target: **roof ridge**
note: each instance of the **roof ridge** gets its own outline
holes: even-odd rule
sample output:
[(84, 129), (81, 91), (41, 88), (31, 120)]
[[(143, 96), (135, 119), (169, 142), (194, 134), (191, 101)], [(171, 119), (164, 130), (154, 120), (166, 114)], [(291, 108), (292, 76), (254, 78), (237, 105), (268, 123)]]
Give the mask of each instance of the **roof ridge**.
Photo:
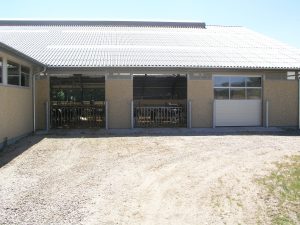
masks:
[(210, 24), (205, 26), (214, 27), (235, 27), (244, 28), (244, 26), (238, 25), (221, 25), (211, 24), (213, 25)]
[(133, 27), (137, 26), (139, 27), (143, 26), (164, 27), (179, 27), (186, 28), (184, 27), (203, 28), (206, 26), (204, 22), (184, 22), (152, 21), (129, 21), (97, 20), (0, 20), (0, 26), (49, 26), (53, 25), (62, 26), (120, 26)]

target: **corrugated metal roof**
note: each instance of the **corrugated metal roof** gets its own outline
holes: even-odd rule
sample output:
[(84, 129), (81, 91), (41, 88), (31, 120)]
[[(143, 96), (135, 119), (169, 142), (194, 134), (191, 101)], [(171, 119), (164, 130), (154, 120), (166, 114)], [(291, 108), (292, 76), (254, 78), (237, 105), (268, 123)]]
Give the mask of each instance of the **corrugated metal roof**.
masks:
[(26, 60), (39, 66), (46, 66), (44, 65), (38, 61), (32, 58), (17, 50), (1, 42), (0, 43), (0, 51), (4, 51), (14, 55), (17, 56), (18, 56)]
[(119, 23), (115, 21), (111, 22), (107, 21), (90, 24), (72, 24), (58, 23), (52, 24), (33, 22), (25, 24), (19, 24), (17, 20), (8, 25), (1, 21), (0, 26), (0, 41), (37, 60), (51, 67), (188, 67), (212, 68), (281, 69), (300, 69), (300, 50), (292, 47), (243, 27), (207, 26), (202, 23), (185, 23), (133, 22)]

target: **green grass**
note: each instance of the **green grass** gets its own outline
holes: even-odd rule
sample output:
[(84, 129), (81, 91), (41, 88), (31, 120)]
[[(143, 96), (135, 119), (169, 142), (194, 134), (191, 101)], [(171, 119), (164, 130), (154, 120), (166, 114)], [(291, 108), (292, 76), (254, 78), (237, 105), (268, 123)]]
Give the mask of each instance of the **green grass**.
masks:
[(286, 159), (285, 162), (276, 163), (276, 169), (265, 177), (258, 180), (259, 183), (263, 185), (266, 189), (270, 198), (274, 200), (275, 205), (269, 206), (268, 213), (274, 225), (293, 225), (300, 224), (300, 155), (296, 155)]

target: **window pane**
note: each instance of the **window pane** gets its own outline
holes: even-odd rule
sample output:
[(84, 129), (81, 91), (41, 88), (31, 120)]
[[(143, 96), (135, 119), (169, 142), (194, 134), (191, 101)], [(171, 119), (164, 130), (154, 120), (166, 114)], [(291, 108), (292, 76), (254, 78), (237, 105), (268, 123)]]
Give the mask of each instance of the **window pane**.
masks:
[(247, 89), (247, 99), (261, 99), (261, 89), (257, 89), (253, 88), (255, 89)]
[(24, 86), (29, 87), (29, 75), (26, 75), (22, 74), (21, 77), (21, 86)]
[(8, 84), (13, 85), (19, 85), (19, 76), (8, 76)]
[(19, 65), (15, 63), (8, 61), (7, 66), (8, 80), (8, 84), (15, 85), (19, 85), (19, 75), (20, 77), (19, 70)]
[(245, 87), (245, 82), (246, 78), (244, 77), (231, 77), (230, 79), (231, 87)]
[(245, 89), (243, 88), (234, 88), (230, 89), (230, 99), (245, 99)]
[(21, 86), (27, 86), (28, 88), (29, 84), (30, 70), (28, 67), (22, 66), (21, 67)]
[(218, 76), (214, 77), (214, 87), (229, 87), (229, 77), (223, 76)]
[(8, 61), (7, 66), (8, 71), (8, 75), (19, 75), (19, 65), (15, 63)]
[(2, 80), (2, 71), (3, 65), (2, 58), (0, 58), (0, 83), (4, 82)]
[(215, 87), (214, 92), (215, 99), (229, 99), (229, 89), (227, 88), (216, 88)]
[(261, 87), (261, 77), (248, 77), (247, 80), (247, 87)]

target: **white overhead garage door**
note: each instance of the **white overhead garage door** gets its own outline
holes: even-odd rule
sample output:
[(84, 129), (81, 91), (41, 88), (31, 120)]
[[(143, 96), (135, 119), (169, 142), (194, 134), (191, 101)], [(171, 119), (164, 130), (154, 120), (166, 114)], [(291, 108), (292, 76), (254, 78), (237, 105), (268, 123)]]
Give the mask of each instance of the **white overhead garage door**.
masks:
[(215, 115), (215, 126), (262, 126), (262, 107), (261, 92), (262, 94), (261, 77), (259, 76), (227, 76), (216, 75), (214, 78)]

